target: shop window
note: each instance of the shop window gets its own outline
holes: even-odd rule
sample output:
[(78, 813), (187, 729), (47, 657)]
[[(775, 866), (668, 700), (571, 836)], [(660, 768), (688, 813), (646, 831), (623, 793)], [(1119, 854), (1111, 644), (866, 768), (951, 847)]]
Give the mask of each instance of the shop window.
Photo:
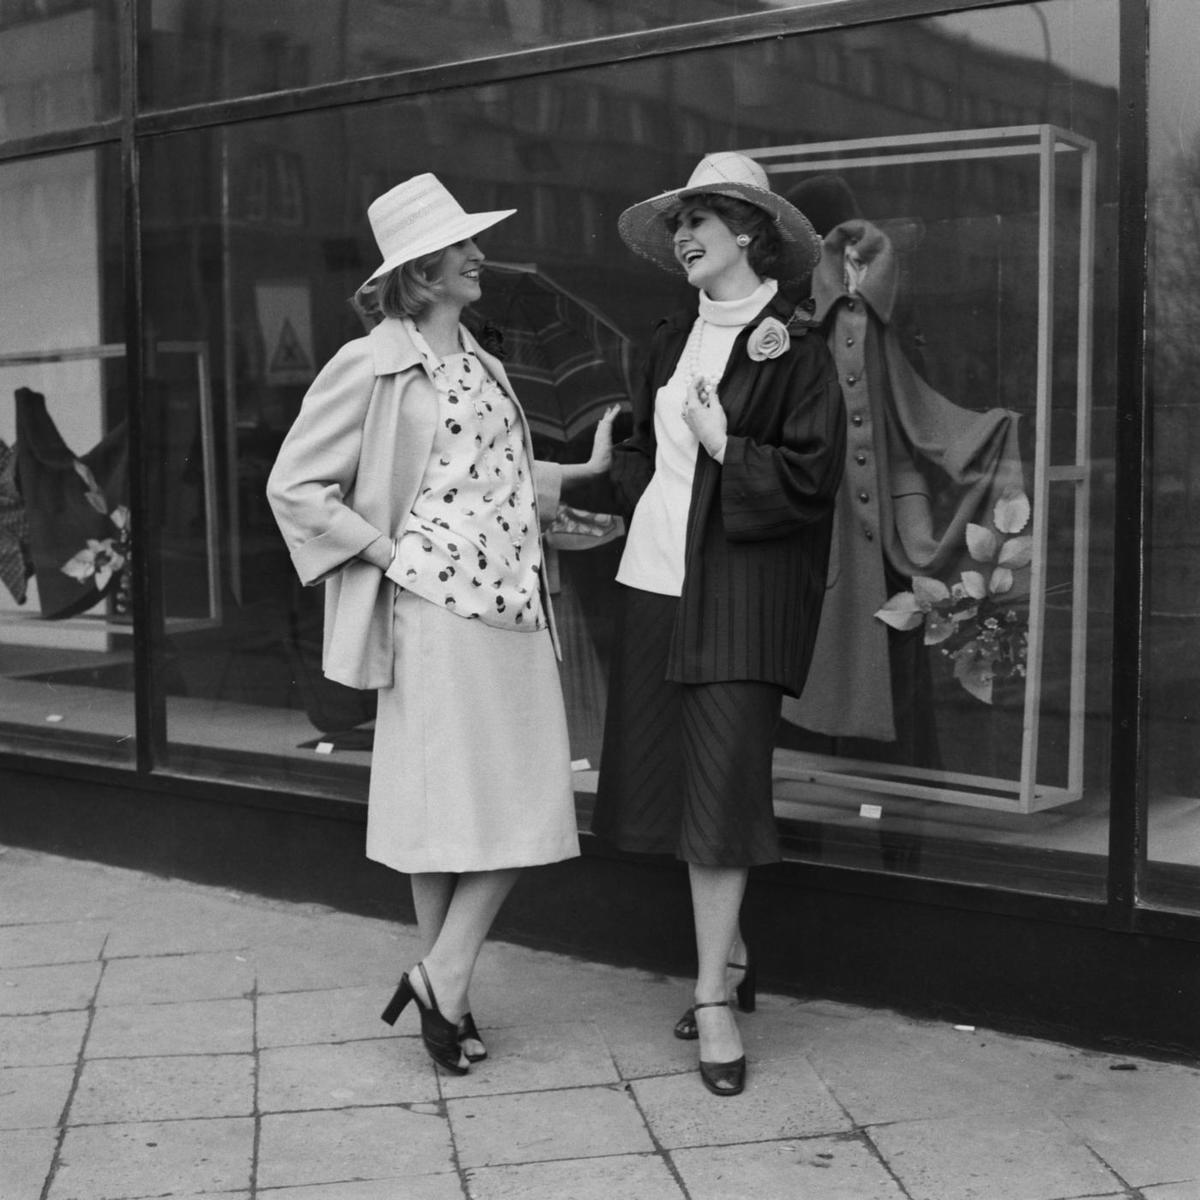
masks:
[[(161, 336), (183, 338), (208, 330), (221, 472), (218, 484), (223, 606), (219, 623), (174, 637), (168, 720), (172, 766), (360, 797), (365, 794), (372, 699), (326, 686), (319, 668), (320, 592), (299, 588), (262, 495), (266, 473), (314, 370), (361, 327), (345, 300), (375, 264), (363, 201), (423, 166), (440, 174), (469, 208), (516, 207), (519, 215), (488, 232), (483, 250), (497, 267), (488, 319), (506, 320), (499, 264), (527, 272), (564, 307), (590, 314), (597, 389), (625, 389), (653, 322), (689, 298), (679, 279), (628, 254), (613, 232), (622, 207), (688, 175), (702, 151), (739, 147), (760, 154), (782, 189), (814, 174), (783, 168), (800, 153), (825, 145), (824, 171), (848, 184), (855, 212), (889, 240), (898, 294), (889, 325), (903, 357), (931, 390), (971, 420), (996, 409), (1016, 432), (1031, 523), (1040, 530), (1037, 605), (1017, 604), (1026, 631), (1040, 639), (1037, 747), (1025, 740), (1026, 680), (1015, 673), (987, 688), (924, 635), (894, 640), (874, 614), (912, 581), (885, 572), (853, 637), (901, 641), (912, 667), (910, 704), (888, 653), (873, 690), (897, 688), (892, 711), (915, 719), (886, 738), (817, 729), (789, 716), (778, 743), (778, 812), (790, 854), (804, 859), (1096, 897), (1106, 881), (1113, 512), (1103, 496), (1114, 453), (1117, 59), (1116, 0), (1046, 0), (1055, 87), (1047, 98), (1041, 30), (1028, 5), (886, 24), (887, 54), (851, 78), (842, 64), (865, 61), (862, 31), (837, 29), (666, 56), (666, 63), (629, 62), (418, 97), (153, 138), (144, 146), (145, 302)], [(556, 565), (573, 757), (596, 765), (603, 717), (618, 543), (587, 552), (561, 550)], [(303, 223), (243, 224), (221, 204), (259, 148), (285, 146), (298, 157), (307, 215)], [(1038, 210), (1044, 155), (986, 140), (959, 81), (965, 77), (976, 97), (1029, 110), (1048, 138), (1062, 137), (1054, 214)], [(601, 144), (585, 120), (548, 118), (547, 96), (594, 94), (600, 99)], [(561, 457), (586, 453), (586, 436), (546, 422), (534, 426), (540, 454)], [(487, 31), (456, 29), (422, 7), (421, 20), (463, 54), (484, 47)], [(967, 775), (1019, 781), (1033, 758), (1026, 800), (1000, 805)], [(198, 477), (172, 502), (171, 528), (182, 535), (204, 504)], [(939, 466), (918, 462), (940, 521), (957, 501)], [(177, 179), (194, 162), (198, 211), (180, 219)], [(349, 28), (365, 45), (382, 9), (352, 5)], [(727, 87), (697, 90), (695, 79), (755, 79), (751, 106)], [(950, 587), (971, 550), (963, 540), (954, 561), (930, 569)], [(185, 557), (195, 578), (206, 560), (204, 539), (194, 533)], [(1093, 423), (1081, 434), (1074, 422), (1083, 378)], [(1097, 250), (1089, 268), (1079, 253), (1081, 226), (1090, 223)], [(820, 780), (798, 777), (804, 754), (824, 756)], [(245, 6), (213, 43), (260, 20)], [(1094, 191), (1080, 170), (1081, 145), (1095, 146)], [(543, 10), (507, 5), (510, 21), (533, 25)], [(157, 375), (156, 384), (185, 403), (184, 379)], [(969, 524), (995, 523), (995, 502), (971, 512)], [(584, 808), (596, 779), (590, 769), (575, 780)], [(272, 211), (270, 169), (257, 210)], [(412, 53), (428, 54), (421, 25)], [(889, 138), (872, 150), (884, 117)], [(330, 68), (314, 56), (313, 80)], [(1080, 480), (1096, 484), (1090, 504)]]
[(1200, 360), (1195, 334), (1200, 306), (1200, 277), (1197, 273), (1196, 199), (1200, 185), (1200, 116), (1193, 93), (1186, 85), (1188, 56), (1200, 35), (1200, 12), (1185, 0), (1152, 0), (1150, 7), (1150, 187), (1148, 201), (1150, 291), (1148, 305), (1147, 357), (1152, 409), (1150, 500), (1151, 536), (1148, 584), (1146, 709), (1148, 828), (1147, 896), (1155, 903), (1200, 909), (1200, 894), (1195, 867), (1200, 837), (1200, 473), (1200, 412), (1194, 398)]
[(126, 762), (134, 749), (132, 566), (145, 548), (130, 520), (127, 392), (122, 329), (120, 209), (112, 201), (117, 156), (114, 148), (12, 162), (0, 167), (0, 255), (6, 286), (0, 298), (0, 678), (0, 749)]

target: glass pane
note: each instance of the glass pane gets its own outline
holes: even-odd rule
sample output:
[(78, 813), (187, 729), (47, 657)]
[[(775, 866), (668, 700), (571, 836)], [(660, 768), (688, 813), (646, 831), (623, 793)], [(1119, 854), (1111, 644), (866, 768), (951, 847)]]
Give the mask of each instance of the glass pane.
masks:
[[(262, 495), (267, 472), (314, 370), (361, 327), (346, 301), (377, 261), (364, 214), (368, 200), (418, 169), (435, 171), (470, 209), (517, 207), (519, 213), (484, 236), (492, 269), (476, 319), (509, 323), (508, 286), (518, 274), (593, 314), (593, 348), (604, 387), (623, 387), (656, 319), (695, 298), (682, 281), (633, 257), (615, 232), (625, 206), (685, 178), (706, 150), (735, 147), (758, 153), (786, 190), (837, 173), (864, 219), (888, 241), (899, 291), (887, 339), (938, 399), (931, 438), (946, 459), (947, 430), (1003, 431), (991, 445), (1005, 470), (988, 467), (973, 506), (932, 450), (908, 454), (932, 499), (934, 528), (959, 515), (950, 551), (931, 574), (951, 585), (965, 568), (987, 574), (1003, 543), (1017, 539), (1012, 588), (995, 587), (998, 617), (1017, 613), (1007, 646), (1018, 655), (1028, 631), (1027, 672), (986, 686), (918, 634), (884, 643), (883, 672), (853, 694), (855, 706), (897, 689), (901, 737), (851, 738), (843, 727), (817, 735), (790, 710), (777, 748), (777, 811), (793, 853), (826, 861), (1089, 894), (1102, 888), (1107, 831), (1107, 761), (1112, 517), (1104, 485), (1112, 461), (1116, 234), (1117, 7), (1115, 0), (1055, 2), (782, 39), (157, 139), (146, 146), (147, 307), (159, 338), (207, 339), (217, 449), (222, 611), (212, 625), (172, 640), (182, 702), (171, 707), (171, 750), (208, 772), (222, 763), (362, 796), (372, 697), (326, 685), (318, 670), (320, 595), (298, 587)], [(618, 540), (584, 552), (567, 543), (554, 552), (565, 685), (581, 795), (594, 789), (604, 708)], [(880, 538), (869, 546), (874, 582), (859, 599), (842, 650), (885, 628), (873, 614), (911, 581), (884, 560)], [(971, 564), (964, 525), (996, 524), (995, 503), (1018, 464), (1031, 515), (1005, 518), (987, 563)], [(585, 455), (588, 434), (536, 424), (542, 456)], [(195, 480), (191, 510), (205, 507)]]
[(0, 5), (0, 59), (4, 64), (0, 98), (0, 139), (14, 139), (91, 124), (116, 115), (119, 103), (119, 79), (114, 0), (4, 0)]
[[(142, 103), (151, 108), (164, 108), (343, 81), (566, 43), (758, 12), (765, 7), (757, 0), (644, 0), (636, 4), (614, 4), (609, 0), (372, 0), (257, 0), (253, 3), (229, 4), (219, 0), (142, 0)], [(815, 0), (793, 0), (792, 4), (771, 7), (803, 7)]]
[(1195, 400), (1195, 380), (1200, 377), (1200, 353), (1195, 334), (1200, 302), (1200, 281), (1195, 270), (1200, 169), (1200, 108), (1194, 88), (1187, 86), (1186, 54), (1200, 36), (1200, 11), (1186, 0), (1154, 0), (1151, 6), (1150, 111), (1149, 121), (1150, 179), (1149, 217), (1150, 271), (1148, 358), (1153, 429), (1150, 589), (1147, 653), (1147, 744), (1149, 825), (1147, 894), (1163, 903), (1194, 909), (1200, 906), (1200, 656), (1200, 467), (1193, 447), (1200, 444), (1200, 411)]
[(107, 148), (0, 165), (0, 260), (6, 285), (0, 298), (0, 637), (0, 747), (66, 756), (126, 760), (134, 751), (132, 620), (129, 590), (128, 454), (123, 326), (123, 256), (118, 152)]

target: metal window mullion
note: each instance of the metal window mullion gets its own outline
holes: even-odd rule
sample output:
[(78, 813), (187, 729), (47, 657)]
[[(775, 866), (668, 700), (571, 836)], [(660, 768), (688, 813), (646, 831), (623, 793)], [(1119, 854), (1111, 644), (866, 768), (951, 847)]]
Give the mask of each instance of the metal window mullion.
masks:
[(1148, 404), (1145, 367), (1145, 325), (1147, 221), (1148, 14), (1146, 0), (1122, 0), (1120, 15), (1120, 76), (1117, 326), (1122, 335), (1117, 340), (1117, 380), (1115, 414), (1115, 522), (1113, 534), (1113, 652), (1108, 903), (1110, 919), (1118, 927), (1133, 928), (1146, 858), (1147, 812), (1144, 713), (1146, 578)]
[(160, 466), (152, 448), (158, 444), (159, 415), (147, 406), (144, 375), (139, 168), (139, 148), (134, 134), (137, 76), (137, 0), (118, 0), (121, 105), (121, 160), (126, 384), (128, 399), (130, 502), (134, 554), (132, 580), (134, 677), (135, 689), (136, 769), (148, 773), (164, 760), (166, 743), (165, 699), (159, 667), (164, 649), (161, 548), (158, 526), (158, 506), (152, 502)]

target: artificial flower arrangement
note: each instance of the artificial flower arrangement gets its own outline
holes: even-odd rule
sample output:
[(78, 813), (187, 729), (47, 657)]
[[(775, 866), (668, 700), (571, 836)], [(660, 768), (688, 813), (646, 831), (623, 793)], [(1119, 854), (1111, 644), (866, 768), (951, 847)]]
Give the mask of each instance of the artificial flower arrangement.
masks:
[(954, 661), (954, 676), (968, 693), (985, 703), (992, 704), (994, 681), (1025, 677), (1029, 614), (1015, 594), (1016, 573), (1032, 562), (1032, 537), (1022, 532), (1030, 522), (1030, 502), (1022, 490), (1010, 487), (997, 501), (992, 513), (994, 530), (974, 523), (967, 526), (966, 543), (970, 556), (981, 568), (963, 570), (958, 580), (950, 584), (934, 578), (914, 576), (912, 590), (893, 595), (874, 615), (892, 628), (909, 631), (925, 625), (924, 644), (941, 647), (941, 653)]
[(87, 501), (95, 511), (108, 517), (114, 527), (114, 535), (101, 539), (88, 538), (86, 547), (80, 550), (60, 568), (62, 572), (82, 583), (92, 579), (98, 591), (104, 591), (114, 574), (119, 573), (114, 601), (114, 607), (118, 613), (127, 613), (130, 607), (129, 573), (127, 567), (131, 552), (131, 534), (128, 508), (122, 504), (109, 511), (107, 499), (91, 471), (82, 461), (75, 460), (74, 467), (84, 484)]

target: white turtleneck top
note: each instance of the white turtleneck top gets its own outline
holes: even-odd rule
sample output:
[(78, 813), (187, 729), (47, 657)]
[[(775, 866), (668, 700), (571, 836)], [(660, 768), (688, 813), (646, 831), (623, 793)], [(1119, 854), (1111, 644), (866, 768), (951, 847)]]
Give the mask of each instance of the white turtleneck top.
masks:
[(713, 301), (702, 291), (699, 296), (699, 312), (674, 373), (656, 394), (654, 422), (657, 448), (654, 474), (635, 508), (617, 576), (617, 582), (646, 591), (678, 597), (683, 589), (686, 528), (699, 441), (683, 419), (682, 410), (689, 382), (696, 377), (720, 380), (736, 337), (775, 295), (778, 286), (775, 280), (767, 279), (749, 296), (733, 301)]

